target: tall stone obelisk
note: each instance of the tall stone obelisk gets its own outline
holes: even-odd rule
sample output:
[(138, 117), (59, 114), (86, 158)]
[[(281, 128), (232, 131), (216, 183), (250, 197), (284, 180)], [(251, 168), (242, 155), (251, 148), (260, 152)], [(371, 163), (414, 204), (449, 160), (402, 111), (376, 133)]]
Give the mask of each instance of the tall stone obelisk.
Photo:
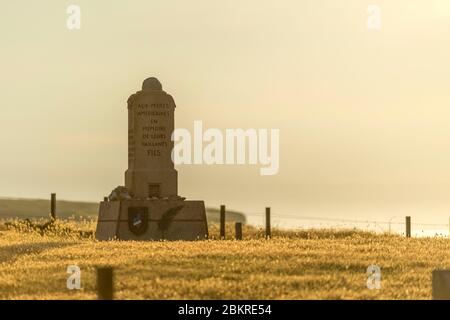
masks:
[(128, 100), (128, 169), (125, 174), (125, 187), (118, 187), (114, 189), (110, 196), (100, 203), (99, 216), (95, 235), (97, 240), (109, 240), (113, 239), (130, 240), (193, 240), (204, 239), (208, 237), (208, 231), (204, 201), (187, 201), (183, 198), (178, 196), (177, 187), (177, 174), (171, 156), (174, 145), (171, 136), (174, 130), (174, 119), (175, 103), (172, 97), (162, 90), (162, 84), (155, 78), (149, 78), (144, 81), (141, 90), (130, 96)]
[(171, 154), (174, 145), (171, 136), (174, 129), (174, 119), (175, 103), (172, 96), (163, 91), (161, 83), (155, 78), (148, 78), (144, 82), (141, 90), (131, 96), (128, 100), (128, 169), (125, 175), (125, 185), (137, 199), (145, 199), (155, 197), (177, 197), (177, 172), (174, 168), (174, 164), (171, 158)]

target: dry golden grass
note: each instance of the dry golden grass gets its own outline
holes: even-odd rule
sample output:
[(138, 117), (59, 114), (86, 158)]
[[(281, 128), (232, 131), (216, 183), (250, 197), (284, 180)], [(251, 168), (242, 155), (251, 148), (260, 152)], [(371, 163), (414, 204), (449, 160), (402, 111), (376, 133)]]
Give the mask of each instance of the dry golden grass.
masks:
[[(243, 234), (248, 236), (244, 241), (214, 240), (191, 242), (96, 242), (92, 238), (55, 232), (41, 236), (38, 232), (27, 230), (7, 230), (4, 226), (0, 228), (0, 299), (96, 299), (96, 267), (106, 265), (115, 267), (115, 298), (120, 299), (431, 299), (431, 273), (433, 269), (450, 268), (450, 240), (441, 238), (417, 238), (407, 239), (397, 236), (381, 235), (352, 231), (317, 230), (298, 232), (275, 232), (272, 240), (263, 240), (262, 231), (246, 227)], [(381, 267), (382, 279), (380, 291), (366, 289), (366, 268), (373, 263)], [(81, 268), (82, 289), (70, 291), (66, 287), (68, 265), (77, 265)], [(93, 230), (94, 223), (87, 221), (83, 224), (61, 223), (61, 229), (74, 228)], [(213, 226), (211, 230), (211, 238), (217, 238), (217, 227)]]

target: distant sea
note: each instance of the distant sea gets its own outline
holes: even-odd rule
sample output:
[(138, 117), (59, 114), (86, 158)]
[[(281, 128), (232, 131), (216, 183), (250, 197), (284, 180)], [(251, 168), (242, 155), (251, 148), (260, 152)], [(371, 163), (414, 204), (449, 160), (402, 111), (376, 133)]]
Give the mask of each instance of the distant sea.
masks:
[[(400, 213), (385, 212), (381, 212), (377, 215), (373, 214), (369, 215), (354, 214), (350, 211), (346, 211), (345, 214), (336, 213), (331, 210), (327, 212), (323, 210), (314, 211), (310, 210), (305, 214), (286, 214), (273, 212), (271, 222), (273, 227), (288, 229), (330, 228), (337, 229), (355, 229), (375, 232), (378, 233), (391, 233), (404, 235), (406, 227), (405, 222), (405, 216)], [(436, 211), (434, 220), (430, 214), (426, 219), (416, 211), (416, 214), (410, 214), (411, 218), (411, 234), (415, 237), (432, 237), (436, 236), (445, 237), (449, 237), (449, 219)], [(246, 213), (248, 223), (259, 227), (263, 227), (265, 222), (265, 215), (262, 213)]]

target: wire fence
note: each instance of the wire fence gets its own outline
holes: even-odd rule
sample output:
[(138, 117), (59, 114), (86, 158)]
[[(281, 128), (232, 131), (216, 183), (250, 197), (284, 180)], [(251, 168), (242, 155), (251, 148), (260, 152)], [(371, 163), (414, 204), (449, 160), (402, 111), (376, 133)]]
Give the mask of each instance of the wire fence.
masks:
[[(311, 227), (316, 228), (352, 228), (382, 232), (387, 232), (404, 233), (406, 224), (405, 217), (396, 216), (391, 218), (390, 220), (350, 219), (310, 216), (302, 216), (290, 214), (277, 214), (275, 211), (272, 216), (274, 226), (280, 227), (297, 228), (307, 228)], [(449, 224), (439, 223), (416, 222), (412, 219), (411, 226), (416, 235), (421, 234), (425, 235), (432, 234), (449, 235)], [(264, 213), (248, 213), (245, 215), (249, 218), (249, 222), (257, 224), (264, 221)]]

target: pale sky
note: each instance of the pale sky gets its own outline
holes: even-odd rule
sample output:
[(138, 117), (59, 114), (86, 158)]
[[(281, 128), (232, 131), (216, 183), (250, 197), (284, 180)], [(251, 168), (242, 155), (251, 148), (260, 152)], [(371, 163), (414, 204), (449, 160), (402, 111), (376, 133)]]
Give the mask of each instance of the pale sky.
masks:
[[(122, 185), (127, 164), (127, 97), (140, 89), (143, 79), (156, 76), (176, 101), (176, 126), (191, 129), (194, 120), (202, 120), (206, 128), (280, 128), (280, 172), (274, 176), (259, 176), (259, 166), (179, 166), (179, 194), (192, 199), (204, 199), (208, 207), (226, 203), (230, 208), (252, 212), (262, 211), (266, 205), (281, 213), (383, 219), (396, 214), (416, 214), (420, 219), (447, 223), (450, 212), (450, 6), (449, 0), (343, 1), (329, 0), (287, 1), (243, 0), (85, 1), (3, 1), (0, 17), (1, 73), (0, 196), (46, 198), (52, 192), (65, 199), (98, 201), (118, 185)], [(81, 7), (82, 28), (78, 32), (66, 29), (66, 7), (75, 3)], [(369, 30), (366, 25), (369, 4), (380, 5), (382, 22), (381, 31)]]

